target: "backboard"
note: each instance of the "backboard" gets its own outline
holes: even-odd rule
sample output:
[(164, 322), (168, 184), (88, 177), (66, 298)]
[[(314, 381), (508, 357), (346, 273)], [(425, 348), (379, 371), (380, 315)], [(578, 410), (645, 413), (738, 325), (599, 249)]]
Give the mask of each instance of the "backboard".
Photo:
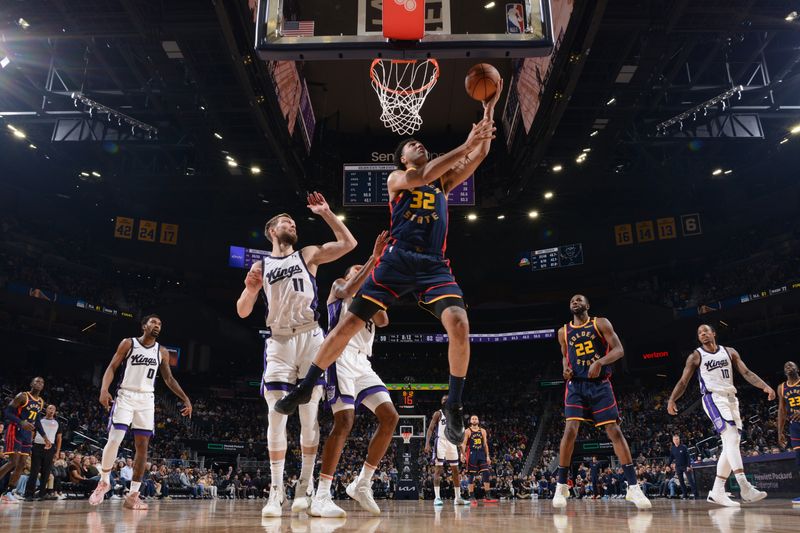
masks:
[[(425, 35), (421, 41), (390, 41), (384, 38), (382, 31), (382, 0), (259, 0), (256, 15), (256, 51), (262, 60), (337, 60), (386, 58), (391, 59), (517, 58), (548, 55), (552, 49), (553, 39), (550, 0), (501, 0), (494, 2), (487, 0), (428, 0), (424, 1)], [(416, 0), (412, 4), (422, 6), (424, 0)]]

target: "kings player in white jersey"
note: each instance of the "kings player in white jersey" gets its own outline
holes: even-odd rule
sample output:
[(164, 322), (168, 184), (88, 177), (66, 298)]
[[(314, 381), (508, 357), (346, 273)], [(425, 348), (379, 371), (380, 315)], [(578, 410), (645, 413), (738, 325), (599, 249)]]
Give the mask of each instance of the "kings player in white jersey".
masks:
[(740, 355), (735, 349), (718, 345), (716, 339), (716, 331), (712, 325), (703, 324), (696, 330), (700, 345), (688, 358), (682, 375), (675, 387), (668, 402), (668, 412), (672, 415), (678, 415), (676, 401), (683, 395), (692, 376), (696, 373), (700, 384), (703, 408), (722, 440), (722, 446), (718, 461), (715, 482), (706, 500), (728, 507), (740, 507), (739, 503), (730, 499), (725, 490), (725, 484), (732, 470), (741, 489), (741, 497), (746, 502), (755, 502), (765, 498), (767, 493), (756, 489), (745, 477), (740, 450), (740, 434), (743, 427), (739, 411), (739, 406), (733, 381), (734, 368), (752, 385), (760, 389), (767, 394), (770, 401), (775, 399), (775, 391), (745, 365)]
[[(446, 415), (443, 408), (433, 414), (426, 434), (424, 454), (430, 454), (432, 449), (432, 459), (435, 467), (433, 481), (435, 497), (434, 502), (434, 507), (440, 507), (444, 505), (440, 492), (440, 482), (445, 466), (450, 466), (454, 491), (454, 505), (469, 505), (469, 502), (461, 497), (461, 491), (459, 470), (460, 452), (458, 446), (449, 442), (444, 433), (447, 424)], [(447, 396), (441, 398), (442, 407), (446, 405)], [(430, 445), (433, 438), (433, 446)]]
[[(331, 518), (343, 517), (347, 514), (331, 500), (331, 486), (336, 467), (355, 419), (355, 410), (360, 404), (366, 407), (378, 418), (378, 425), (368, 447), (367, 456), (358, 475), (346, 488), (346, 493), (360, 504), (362, 508), (375, 515), (381, 512), (373, 497), (372, 478), (391, 441), (399, 416), (392, 402), (385, 384), (372, 368), (370, 360), (376, 327), (385, 327), (389, 321), (387, 313), (381, 310), (350, 340), (338, 360), (327, 369), (326, 376), (327, 403), (332, 408), (334, 419), (333, 426), (323, 449), (319, 485), (308, 512), (312, 516)], [(333, 329), (352, 303), (354, 296), (371, 273), (388, 240), (388, 232), (384, 231), (376, 239), (372, 255), (364, 265), (354, 265), (348, 268), (344, 276), (334, 282), (327, 300), (329, 331)]]
[[(110, 488), (109, 476), (116, 460), (119, 447), (129, 429), (133, 431), (135, 448), (134, 468), (129, 493), (124, 502), (124, 507), (135, 510), (147, 510), (147, 505), (139, 499), (139, 491), (146, 464), (149, 441), (154, 433), (154, 388), (156, 375), (159, 371), (165, 383), (183, 403), (181, 414), (190, 417), (192, 412), (191, 402), (171, 373), (168, 351), (157, 342), (162, 326), (161, 319), (156, 315), (148, 315), (142, 319), (142, 335), (137, 338), (126, 338), (121, 341), (103, 376), (99, 401), (110, 412), (108, 426), (108, 439), (103, 451), (100, 481), (89, 499), (91, 505), (99, 505)], [(109, 392), (109, 388), (119, 367), (121, 371), (115, 398)]]
[[(322, 195), (316, 192), (308, 195), (308, 208), (323, 219), (334, 232), (336, 240), (322, 245), (311, 245), (298, 250), (293, 249), (298, 240), (295, 222), (288, 214), (279, 214), (269, 220), (265, 227), (265, 235), (272, 242), (272, 250), (264, 259), (253, 264), (245, 279), (245, 287), (237, 302), (237, 312), (243, 319), (251, 314), (259, 293), (262, 289), (267, 308), (266, 324), (270, 331), (264, 350), (264, 368), (261, 391), (268, 405), (268, 422), (267, 439), (271, 469), (271, 486), (269, 500), (262, 510), (263, 517), (281, 517), (284, 498), (284, 468), (287, 445), (286, 429), (287, 417), (274, 409), (275, 403), (291, 390), (308, 370), (322, 343), (324, 336), (318, 324), (318, 299), (316, 276), (318, 266), (338, 259), (355, 248), (357, 242), (345, 225), (333, 213)], [(313, 492), (313, 472), (319, 440), (319, 428), (317, 419), (318, 405), (323, 393), (324, 380), (320, 380), (313, 393), (312, 400), (299, 410), (301, 429), (300, 442), (302, 454), (301, 472), (292, 507), (293, 513), (308, 510)]]

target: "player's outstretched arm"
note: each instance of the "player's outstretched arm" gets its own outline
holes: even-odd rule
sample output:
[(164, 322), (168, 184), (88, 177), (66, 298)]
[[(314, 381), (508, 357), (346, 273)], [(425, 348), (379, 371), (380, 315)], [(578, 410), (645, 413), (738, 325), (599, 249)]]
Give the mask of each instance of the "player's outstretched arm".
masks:
[(357, 245), (357, 241), (349, 230), (344, 224), (331, 210), (323, 195), (316, 191), (308, 195), (308, 208), (315, 214), (320, 216), (334, 232), (336, 240), (324, 244), (320, 246), (308, 246), (302, 249), (303, 259), (309, 268), (313, 268), (312, 275), (316, 274), (316, 266), (335, 261), (354, 249)]
[(688, 357), (681, 377), (675, 386), (668, 401), (668, 412), (672, 415), (677, 415), (677, 400), (681, 398), (685, 391), (689, 382), (694, 374), (700, 363), (700, 354), (695, 350)]
[(358, 273), (349, 280), (346, 281), (342, 278), (336, 280), (332, 287), (331, 294), (334, 299), (344, 299), (354, 296), (369, 276), (388, 241), (389, 235), (388, 231), (384, 230), (377, 237), (370, 257)]
[(125, 338), (120, 343), (111, 361), (105, 371), (102, 379), (100, 391), (99, 401), (106, 409), (110, 409), (112, 398), (109, 392), (109, 388), (114, 377), (116, 370), (130, 352), (132, 348), (132, 340), (129, 338)]
[(245, 318), (251, 314), (258, 296), (259, 291), (263, 285), (262, 263), (258, 261), (253, 264), (248, 272), (244, 281), (245, 287), (242, 292), (236, 303), (237, 313), (240, 318)]
[[(489, 153), (493, 136), (485, 138), (476, 146), (462, 159), (456, 162), (451, 169), (446, 172), (442, 178), (443, 186), (446, 193), (448, 193), (463, 182), (467, 180), (477, 169)], [(484, 111), (484, 115), (481, 123), (494, 125), (493, 118), (495, 107), (502, 93), (503, 87), (503, 81), (501, 78), (494, 95), (491, 99), (483, 102)]]
[(733, 361), (734, 365), (739, 372), (750, 384), (766, 393), (770, 401), (775, 399), (775, 391), (758, 376), (746, 366), (738, 352), (732, 348), (727, 348)]
[(778, 388), (778, 403), (777, 426), (778, 442), (780, 447), (784, 448), (786, 445), (786, 437), (784, 431), (785, 431), (786, 415), (787, 412), (785, 399), (783, 393), (784, 384), (780, 384)]
[(184, 405), (181, 411), (182, 415), (191, 418), (192, 412), (192, 405), (190, 400), (172, 374), (169, 362), (169, 354), (166, 348), (160, 347), (161, 358), (160, 371), (162, 378), (167, 386), (183, 403)]
[(492, 121), (482, 120), (473, 126), (464, 144), (426, 163), (423, 167), (418, 169), (412, 168), (405, 170), (397, 170), (391, 173), (387, 181), (387, 186), (390, 193), (396, 193), (400, 191), (410, 189), (431, 183), (443, 177), (461, 161), (468, 157), (470, 153), (480, 147), (484, 141), (490, 142), (494, 137), (495, 128)]

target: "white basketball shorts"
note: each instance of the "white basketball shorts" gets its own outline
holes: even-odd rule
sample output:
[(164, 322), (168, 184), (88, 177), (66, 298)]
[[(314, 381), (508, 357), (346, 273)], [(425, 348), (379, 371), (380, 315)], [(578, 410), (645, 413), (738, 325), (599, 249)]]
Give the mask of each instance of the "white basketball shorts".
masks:
[(739, 405), (738, 400), (735, 395), (728, 395), (716, 393), (708, 393), (703, 395), (702, 402), (703, 408), (707, 415), (714, 425), (715, 430), (721, 434), (729, 424), (733, 426), (741, 432), (743, 426), (739, 411)]
[(344, 409), (355, 409), (358, 405), (363, 404), (374, 413), (379, 404), (392, 401), (385, 385), (372, 368), (369, 358), (364, 354), (348, 346), (337, 360), (326, 370), (326, 400), (334, 413)]
[(154, 432), (154, 392), (138, 392), (120, 389), (112, 405), (108, 426), (109, 432), (112, 428), (126, 431), (130, 428), (135, 435), (143, 435), (152, 436)]
[(439, 438), (438, 434), (434, 441), (433, 450), (433, 461), (435, 466), (452, 465), (458, 465), (459, 461), (459, 451), (457, 446), (450, 442), (445, 438)]
[[(292, 335), (274, 335), (265, 340), (264, 359), (265, 367), (262, 380), (262, 396), (265, 391), (287, 391), (292, 390), (299, 380), (305, 377), (308, 370), (319, 350), (324, 339), (322, 328), (317, 327), (309, 331)], [(325, 380), (320, 380), (318, 384), (323, 385)]]

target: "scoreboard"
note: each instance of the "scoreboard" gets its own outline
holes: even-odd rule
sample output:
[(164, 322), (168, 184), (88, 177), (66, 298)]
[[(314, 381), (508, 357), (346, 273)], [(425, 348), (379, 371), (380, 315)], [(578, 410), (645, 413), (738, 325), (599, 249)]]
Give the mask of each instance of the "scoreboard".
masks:
[[(394, 164), (343, 164), (343, 206), (385, 206), (389, 201), (389, 194), (386, 184), (389, 174), (397, 168)], [(448, 194), (448, 204), (452, 206), (475, 206), (474, 174), (466, 180)]]
[(252, 264), (264, 258), (270, 252), (258, 249), (253, 249), (235, 246), (230, 246), (229, 253), (229, 267), (248, 269), (248, 271)]
[[(532, 251), (530, 254), (530, 263), (531, 269), (535, 271), (579, 265), (583, 264), (583, 251), (581, 243), (573, 244), (550, 248)], [(524, 266), (523, 261), (519, 265)]]

